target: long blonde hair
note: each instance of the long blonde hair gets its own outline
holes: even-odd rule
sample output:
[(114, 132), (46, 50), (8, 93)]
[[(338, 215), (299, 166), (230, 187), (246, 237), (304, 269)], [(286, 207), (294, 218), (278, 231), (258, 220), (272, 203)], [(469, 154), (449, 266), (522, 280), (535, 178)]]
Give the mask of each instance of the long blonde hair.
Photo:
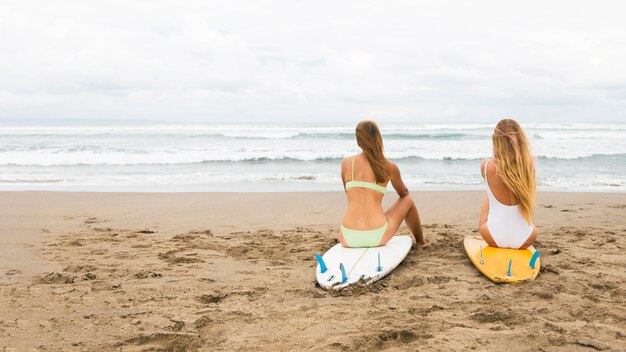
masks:
[(384, 154), (384, 148), (381, 134), (377, 125), (374, 121), (368, 120), (364, 120), (358, 124), (355, 131), (357, 144), (363, 151), (374, 173), (376, 179), (376, 183), (384, 183), (390, 179), (390, 164)]
[(520, 125), (517, 121), (510, 119), (502, 119), (496, 126), (492, 137), (493, 143), (493, 153), (497, 172), (507, 187), (515, 196), (519, 201), (520, 212), (529, 224), (532, 224), (534, 208), (536, 200), (536, 184), (534, 162), (530, 150), (528, 141)]

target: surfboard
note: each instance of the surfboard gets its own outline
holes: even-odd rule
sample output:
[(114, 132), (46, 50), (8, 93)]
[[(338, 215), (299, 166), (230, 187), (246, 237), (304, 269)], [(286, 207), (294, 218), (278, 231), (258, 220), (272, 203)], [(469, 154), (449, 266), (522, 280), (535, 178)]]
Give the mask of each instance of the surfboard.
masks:
[(464, 238), (464, 248), (470, 260), (479, 271), (492, 281), (496, 283), (517, 283), (535, 279), (538, 275), (540, 270), (540, 262), (539, 253), (532, 245), (526, 249), (515, 249), (491, 247), (484, 241), (480, 235), (469, 235)]
[(379, 280), (388, 274), (401, 263), (411, 249), (412, 244), (412, 240), (410, 236), (395, 236), (383, 246), (379, 247), (365, 248), (344, 248), (341, 244), (337, 244), (331, 248), (322, 256), (316, 255), (318, 263), (316, 270), (316, 280), (322, 288), (329, 290), (336, 290), (358, 282), (369, 285)]

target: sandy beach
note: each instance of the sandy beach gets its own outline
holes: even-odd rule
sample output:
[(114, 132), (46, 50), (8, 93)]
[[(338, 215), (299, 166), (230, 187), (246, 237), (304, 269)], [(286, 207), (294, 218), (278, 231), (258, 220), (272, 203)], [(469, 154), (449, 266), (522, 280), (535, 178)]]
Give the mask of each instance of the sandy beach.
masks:
[[(386, 278), (371, 286), (332, 293), (315, 286), (315, 253), (323, 253), (335, 243), (346, 199), (342, 193), (102, 193), (0, 192), (0, 347), (5, 351), (228, 351), (238, 350), (359, 351), (363, 350), (476, 351), (622, 351), (626, 350), (626, 193), (539, 193), (536, 222), (541, 232), (535, 245), (542, 254), (542, 272), (536, 281), (515, 285), (494, 285), (473, 267), (462, 248), (462, 237), (475, 232), (483, 191), (414, 192), (426, 237), (433, 245), (426, 250), (413, 249), (403, 263)], [(387, 195), (384, 204), (390, 204), (395, 196)]]

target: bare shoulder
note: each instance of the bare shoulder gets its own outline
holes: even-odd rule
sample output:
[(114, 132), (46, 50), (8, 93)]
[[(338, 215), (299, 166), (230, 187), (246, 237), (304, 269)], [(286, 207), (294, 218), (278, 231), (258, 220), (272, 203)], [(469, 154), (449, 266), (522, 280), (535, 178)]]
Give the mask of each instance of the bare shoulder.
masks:
[(485, 158), (481, 163), (480, 168), (480, 172), (484, 179), (485, 175), (484, 173), (485, 169), (485, 166), (490, 159), (491, 158)]
[(352, 161), (354, 157), (355, 156), (347, 156), (342, 159), (341, 166), (342, 173), (345, 172), (350, 173), (350, 171), (352, 168)]
[(396, 163), (389, 161), (391, 175), (396, 175), (400, 174), (400, 172), (399, 168)]

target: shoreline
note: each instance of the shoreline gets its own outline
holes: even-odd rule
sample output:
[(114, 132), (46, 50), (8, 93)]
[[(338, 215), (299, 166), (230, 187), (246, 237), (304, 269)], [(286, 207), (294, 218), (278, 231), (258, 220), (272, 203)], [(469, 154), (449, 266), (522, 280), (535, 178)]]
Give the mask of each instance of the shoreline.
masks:
[[(540, 231), (536, 247), (542, 254), (542, 271), (537, 280), (519, 285), (494, 285), (471, 265), (462, 248), (462, 237), (476, 233), (483, 191), (411, 191), (419, 210), (426, 238), (433, 244), (428, 250), (412, 249), (404, 262), (382, 281), (363, 289), (331, 293), (314, 285), (315, 255), (334, 246), (346, 200), (343, 192), (259, 193), (150, 193), (0, 192), (0, 293), (9, 298), (0, 301), (0, 347), (10, 350), (172, 350), (312, 350), (416, 350), (493, 350), (505, 344), (512, 350), (585, 351), (591, 346), (620, 350), (626, 348), (625, 271), (626, 226), (623, 219), (626, 206), (626, 193), (539, 192), (536, 221)], [(382, 202), (385, 210), (396, 197), (388, 194)], [(398, 234), (409, 234), (403, 225)]]
[[(0, 190), (111, 191), (173, 192), (222, 191), (244, 192), (275, 191), (341, 191), (339, 172), (340, 160), (359, 151), (352, 124), (308, 124), (297, 127), (278, 123), (255, 126), (243, 123), (223, 126), (209, 124), (168, 126), (154, 125), (129, 126), (120, 121), (120, 125), (90, 126), (61, 123), (55, 127), (35, 126), (27, 127), (5, 126), (0, 130), (7, 138), (0, 145)], [(626, 124), (538, 123), (525, 126), (536, 161), (539, 191), (577, 191), (626, 192)], [(384, 123), (381, 127), (387, 157), (399, 166), (405, 183), (411, 189), (443, 191), (448, 190), (482, 189), (484, 184), (479, 171), (481, 160), (491, 156), (493, 127), (488, 124), (460, 124)]]

